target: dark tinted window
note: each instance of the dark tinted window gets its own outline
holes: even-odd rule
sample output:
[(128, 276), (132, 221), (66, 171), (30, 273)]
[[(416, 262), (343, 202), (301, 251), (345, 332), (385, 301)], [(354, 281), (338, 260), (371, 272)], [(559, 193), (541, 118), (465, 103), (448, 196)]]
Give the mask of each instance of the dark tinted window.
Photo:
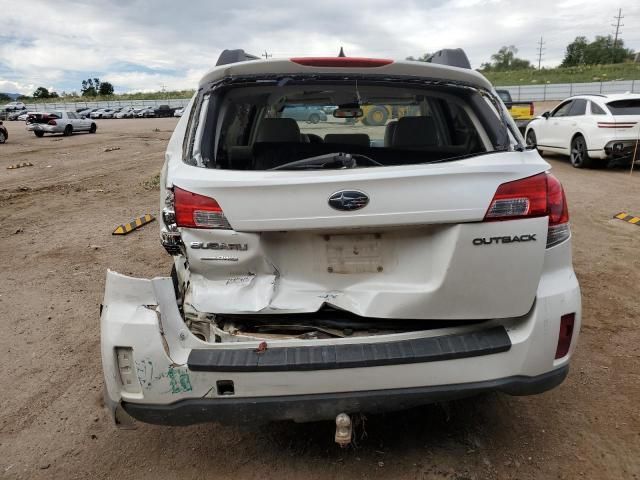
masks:
[(591, 114), (596, 115), (605, 115), (606, 113), (603, 109), (593, 102), (590, 102), (591, 108)]
[(569, 101), (565, 103), (560, 105), (552, 114), (553, 117), (561, 117), (568, 116), (570, 110), (572, 106), (573, 101)]
[(607, 103), (607, 105), (613, 115), (640, 115), (640, 99), (630, 99), (628, 100), (620, 100)]
[(581, 99), (577, 99), (572, 102), (572, 104), (571, 108), (568, 114), (568, 116), (578, 116), (585, 115), (586, 111), (587, 100)]
[(510, 95), (509, 91), (503, 90), (497, 90), (497, 93), (500, 98), (504, 103), (508, 103), (512, 102), (512, 99)]

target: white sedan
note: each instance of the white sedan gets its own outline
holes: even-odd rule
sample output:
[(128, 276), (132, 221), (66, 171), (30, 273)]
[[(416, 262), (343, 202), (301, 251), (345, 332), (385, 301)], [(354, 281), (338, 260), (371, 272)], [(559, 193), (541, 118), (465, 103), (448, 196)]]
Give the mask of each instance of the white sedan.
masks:
[(539, 151), (548, 151), (569, 156), (572, 165), (577, 168), (586, 168), (600, 164), (627, 163), (633, 158), (640, 136), (640, 94), (613, 94), (611, 95), (582, 95), (569, 98), (560, 103), (557, 107), (530, 122), (527, 127), (525, 137), (528, 145), (536, 145)]
[(60, 111), (48, 112), (29, 114), (26, 122), (28, 131), (33, 131), (36, 136), (41, 137), (46, 133), (53, 134), (62, 132), (65, 136), (69, 136), (76, 132), (83, 131), (90, 133), (95, 133), (97, 129), (95, 122), (80, 116), (76, 112)]

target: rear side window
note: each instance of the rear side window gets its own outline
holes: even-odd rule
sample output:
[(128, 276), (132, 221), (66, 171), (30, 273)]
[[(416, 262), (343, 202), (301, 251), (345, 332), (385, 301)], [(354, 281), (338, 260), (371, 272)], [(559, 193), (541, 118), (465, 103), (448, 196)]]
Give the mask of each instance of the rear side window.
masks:
[(586, 111), (587, 101), (583, 99), (577, 99), (572, 102), (572, 104), (571, 108), (568, 114), (568, 116), (580, 116), (585, 115)]
[(613, 115), (640, 115), (640, 99), (629, 99), (627, 100), (619, 100), (607, 103), (607, 106)]
[(606, 112), (599, 106), (595, 103), (594, 102), (590, 102), (591, 114), (594, 115), (606, 115)]

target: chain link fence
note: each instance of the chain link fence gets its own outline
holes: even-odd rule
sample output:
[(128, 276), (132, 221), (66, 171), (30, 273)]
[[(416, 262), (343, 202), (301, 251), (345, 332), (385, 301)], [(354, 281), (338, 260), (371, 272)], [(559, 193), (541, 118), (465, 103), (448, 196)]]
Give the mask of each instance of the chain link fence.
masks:
[(574, 95), (597, 94), (634, 93), (640, 93), (640, 80), (621, 80), (619, 81), (576, 83), (551, 84), (533, 85), (503, 86), (495, 87), (498, 89), (508, 90), (514, 101), (559, 101)]

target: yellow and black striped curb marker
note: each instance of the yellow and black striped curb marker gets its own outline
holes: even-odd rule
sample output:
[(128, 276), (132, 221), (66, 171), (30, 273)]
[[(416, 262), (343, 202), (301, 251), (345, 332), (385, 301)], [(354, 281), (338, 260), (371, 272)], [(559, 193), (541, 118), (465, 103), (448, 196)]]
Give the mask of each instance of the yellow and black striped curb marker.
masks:
[(22, 162), (17, 164), (7, 166), (7, 169), (14, 169), (32, 166), (34, 165), (30, 162)]
[(136, 218), (135, 220), (129, 223), (118, 226), (113, 232), (113, 235), (125, 235), (129, 233), (154, 220), (156, 218), (150, 214), (146, 214), (142, 217)]
[(613, 217), (627, 222), (633, 224), (640, 226), (640, 217), (627, 214), (626, 212), (622, 212), (618, 214)]

